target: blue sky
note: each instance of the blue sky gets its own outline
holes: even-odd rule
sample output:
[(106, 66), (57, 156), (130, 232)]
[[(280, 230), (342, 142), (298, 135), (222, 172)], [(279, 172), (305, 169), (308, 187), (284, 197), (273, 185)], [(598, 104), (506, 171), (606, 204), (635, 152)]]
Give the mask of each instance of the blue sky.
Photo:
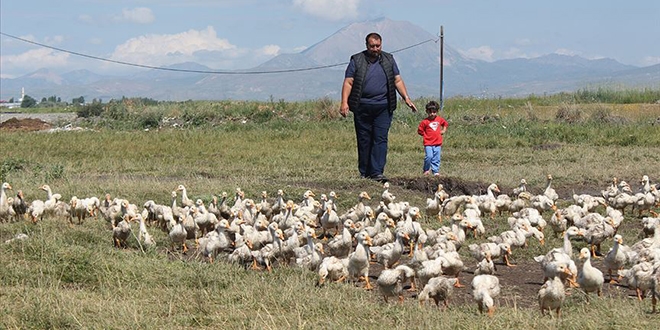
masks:
[[(244, 69), (256, 66), (279, 54), (299, 52), (333, 34), (350, 23), (383, 17), (410, 22), (437, 36), (441, 24), (445, 32), (445, 43), (469, 57), (490, 61), (522, 57), (530, 58), (552, 53), (576, 55), (591, 59), (611, 58), (625, 64), (646, 66), (660, 63), (660, 0), (619, 1), (603, 0), (598, 1), (468, 0), (255, 0), (58, 0), (1, 0), (0, 5), (0, 29), (3, 33), (74, 52), (120, 61), (153, 66), (164, 66), (192, 60), (216, 70)], [(0, 34), (0, 75), (4, 78), (18, 77), (40, 68), (47, 68), (60, 73), (83, 68), (102, 74), (121, 73), (133, 68), (89, 59), (30, 44)]]

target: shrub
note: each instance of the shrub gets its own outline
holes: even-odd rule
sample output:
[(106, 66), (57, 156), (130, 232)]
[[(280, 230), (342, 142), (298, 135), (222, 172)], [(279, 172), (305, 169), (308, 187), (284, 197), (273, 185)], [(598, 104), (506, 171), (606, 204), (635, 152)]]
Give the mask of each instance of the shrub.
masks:
[(557, 111), (555, 117), (556, 121), (566, 123), (572, 124), (581, 122), (582, 116), (582, 111), (574, 105), (562, 104)]

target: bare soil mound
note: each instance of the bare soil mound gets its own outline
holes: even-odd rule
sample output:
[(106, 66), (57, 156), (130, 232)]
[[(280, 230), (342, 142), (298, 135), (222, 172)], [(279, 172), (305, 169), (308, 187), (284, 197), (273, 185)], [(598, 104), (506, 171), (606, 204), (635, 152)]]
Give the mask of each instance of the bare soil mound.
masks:
[(15, 118), (11, 118), (4, 122), (0, 123), (0, 130), (7, 131), (37, 131), (49, 129), (53, 126), (52, 125), (40, 119), (30, 118), (19, 119)]

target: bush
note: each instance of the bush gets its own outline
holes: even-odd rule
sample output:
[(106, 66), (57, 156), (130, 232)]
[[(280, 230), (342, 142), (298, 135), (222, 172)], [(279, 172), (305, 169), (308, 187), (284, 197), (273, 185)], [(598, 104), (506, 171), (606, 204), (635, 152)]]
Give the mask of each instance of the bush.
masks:
[(582, 112), (577, 106), (573, 105), (562, 104), (557, 111), (555, 117), (556, 121), (566, 123), (572, 124), (579, 123), (582, 118)]
[(101, 116), (102, 115), (104, 111), (104, 107), (102, 103), (98, 102), (99, 103), (94, 103), (81, 106), (79, 108), (76, 112), (77, 116), (82, 118), (97, 117)]

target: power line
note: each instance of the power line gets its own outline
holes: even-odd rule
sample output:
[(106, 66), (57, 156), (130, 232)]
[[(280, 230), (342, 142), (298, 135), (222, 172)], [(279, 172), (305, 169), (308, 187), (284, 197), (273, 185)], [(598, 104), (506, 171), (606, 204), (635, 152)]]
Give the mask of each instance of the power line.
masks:
[[(344, 66), (348, 64), (348, 62), (344, 62), (335, 64), (312, 67), (305, 68), (265, 71), (209, 71), (203, 70), (181, 69), (145, 65), (110, 59), (86, 54), (68, 50), (40, 43), (22, 38), (2, 32), (0, 32), (1, 35), (24, 42), (70, 54), (91, 59), (113, 63), (123, 65), (157, 70), (178, 72), (193, 73), (212, 74), (235, 75), (250, 75), (261, 74), (284, 73), (308, 71), (330, 68), (340, 66)], [(437, 39), (432, 38), (391, 52), (392, 53), (400, 52), (423, 44), (432, 41), (437, 42)]]

